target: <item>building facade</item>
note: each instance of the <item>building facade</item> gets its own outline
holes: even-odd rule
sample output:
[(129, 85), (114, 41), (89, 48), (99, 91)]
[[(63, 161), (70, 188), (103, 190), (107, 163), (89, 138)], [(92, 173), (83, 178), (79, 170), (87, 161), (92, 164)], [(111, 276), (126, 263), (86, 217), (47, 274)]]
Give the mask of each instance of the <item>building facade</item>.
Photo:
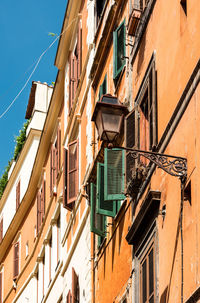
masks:
[(30, 120), (25, 144), (15, 164), (11, 167), (8, 183), (0, 202), (0, 302), (27, 302), (31, 303), (50, 302), (135, 303), (196, 302), (200, 301), (199, 270), (199, 199), (198, 195), (199, 181), (199, 138), (198, 134), (200, 46), (199, 25), (200, 5), (197, 0), (142, 0), (68, 0), (54, 65), (59, 69), (54, 88), (33, 81), (25, 117)]

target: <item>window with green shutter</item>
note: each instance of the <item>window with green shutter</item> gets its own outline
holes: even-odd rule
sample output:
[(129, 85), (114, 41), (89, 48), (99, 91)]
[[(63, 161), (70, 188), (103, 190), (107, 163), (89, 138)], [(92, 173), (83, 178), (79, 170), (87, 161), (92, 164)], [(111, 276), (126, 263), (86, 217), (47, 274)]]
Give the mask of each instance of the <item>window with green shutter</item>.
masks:
[(104, 164), (101, 163), (97, 163), (97, 198), (96, 200), (97, 206), (96, 212), (99, 214), (105, 215), (106, 216), (115, 217), (118, 211), (118, 204), (121, 204), (120, 201), (109, 201), (104, 199)]
[(106, 227), (105, 220), (105, 216), (96, 213), (96, 185), (93, 183), (91, 183), (90, 186), (90, 196), (91, 210), (90, 223), (90, 227), (91, 231), (101, 237), (105, 237), (105, 231)]
[(119, 149), (118, 148), (110, 149), (105, 148), (104, 155), (104, 166), (105, 164), (104, 171), (104, 199), (107, 200), (124, 200), (125, 198), (124, 191), (125, 193), (125, 150)]
[(125, 58), (124, 60), (125, 52), (125, 38), (126, 32), (125, 23), (125, 19), (120, 25), (113, 33), (113, 48), (114, 46), (113, 55), (113, 78), (116, 79), (119, 75), (123, 68), (125, 64)]

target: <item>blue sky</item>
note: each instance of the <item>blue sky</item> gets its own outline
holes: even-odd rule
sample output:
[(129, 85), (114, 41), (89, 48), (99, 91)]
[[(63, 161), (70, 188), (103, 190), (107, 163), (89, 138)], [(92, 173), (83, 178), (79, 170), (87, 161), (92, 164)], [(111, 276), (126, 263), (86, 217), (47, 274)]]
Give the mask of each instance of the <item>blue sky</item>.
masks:
[[(24, 85), (34, 68), (34, 65), (44, 50), (52, 43), (55, 38), (48, 35), (49, 31), (60, 35), (63, 20), (67, 3), (67, 0), (60, 0), (56, 1), (48, 0), (23, 0), (17, 1), (5, 0), (7, 1), (0, 0), (0, 58), (0, 116), (5, 111)], [(0, 120), (0, 177), (3, 173), (9, 161), (13, 156), (15, 141), (15, 136), (17, 136), (25, 121), (25, 114), (32, 81), (37, 81), (46, 82), (50, 85), (56, 79), (57, 69), (54, 65), (54, 61), (57, 47), (57, 41), (42, 58), (37, 68), (26, 87), (10, 109)]]

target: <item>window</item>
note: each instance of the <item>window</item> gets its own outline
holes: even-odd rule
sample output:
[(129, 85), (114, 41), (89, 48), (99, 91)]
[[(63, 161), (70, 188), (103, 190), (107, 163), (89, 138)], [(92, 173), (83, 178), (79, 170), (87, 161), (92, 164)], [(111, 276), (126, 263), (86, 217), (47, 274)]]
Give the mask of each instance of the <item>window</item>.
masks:
[(20, 245), (19, 241), (18, 241), (14, 243), (14, 259), (13, 274), (13, 279), (16, 279), (18, 277), (19, 273), (19, 253)]
[(187, 0), (180, 0), (181, 5), (184, 11), (185, 15), (187, 15)]
[(75, 99), (76, 91), (80, 78), (82, 67), (82, 32), (81, 23), (80, 21), (78, 25), (77, 42), (74, 52), (71, 54), (69, 62), (69, 113), (70, 113)]
[(20, 204), (20, 180), (19, 180), (17, 185), (16, 188), (16, 210), (17, 210)]
[(124, 191), (124, 151), (117, 149), (110, 150), (106, 148), (104, 151), (104, 156), (105, 162), (101, 163), (97, 162), (97, 168), (96, 183), (92, 182), (90, 185), (91, 220), (91, 231), (99, 236), (98, 241), (99, 246), (105, 237), (106, 231), (106, 216), (115, 217), (118, 212), (121, 205), (121, 201), (125, 198), (123, 191)]
[(60, 225), (60, 214), (57, 220), (57, 264), (59, 263), (60, 259), (60, 243), (61, 237), (60, 232), (61, 234)]
[(99, 102), (101, 99), (102, 95), (106, 94), (107, 92), (107, 76), (106, 74), (102, 84), (100, 85), (99, 92)]
[(97, 21), (97, 25), (98, 25), (102, 15), (103, 11), (106, 1), (107, 0), (96, 0), (96, 13), (97, 19), (96, 17)]
[[(144, 79), (138, 93), (137, 97), (136, 97), (134, 110), (126, 117), (125, 122), (125, 134), (126, 146), (132, 148), (138, 148), (142, 150), (150, 151), (154, 151), (157, 145), (157, 111), (156, 88), (156, 80), (155, 61), (153, 55), (151, 60)], [(142, 163), (147, 161), (142, 159)]]
[(79, 169), (78, 171), (79, 166), (78, 147), (78, 140), (76, 140), (68, 144), (68, 162), (67, 169), (68, 167), (67, 174), (68, 178), (67, 183), (67, 203), (70, 207), (75, 201), (78, 193), (79, 185), (79, 173), (78, 175)]
[(44, 218), (45, 212), (45, 199), (46, 187), (46, 183), (43, 176), (43, 179), (41, 187), (38, 191), (37, 196), (37, 233), (38, 233), (42, 224)]
[(139, 284), (140, 298), (140, 302), (143, 303), (151, 303), (155, 302), (155, 263), (154, 258), (155, 260), (155, 254), (154, 241), (152, 240), (142, 254), (139, 259), (139, 271), (140, 279)]
[(58, 127), (57, 131), (57, 135), (54, 144), (52, 144), (50, 156), (50, 190), (51, 194), (56, 192), (55, 191), (56, 181), (58, 177), (60, 171), (61, 165), (61, 131), (59, 127)]
[(116, 80), (121, 72), (125, 64), (125, 57), (124, 59), (125, 53), (125, 42), (126, 34), (125, 23), (125, 19), (121, 24), (113, 33), (113, 42), (114, 46), (113, 57), (113, 78)]
[(3, 216), (0, 220), (0, 244), (2, 242), (3, 238)]

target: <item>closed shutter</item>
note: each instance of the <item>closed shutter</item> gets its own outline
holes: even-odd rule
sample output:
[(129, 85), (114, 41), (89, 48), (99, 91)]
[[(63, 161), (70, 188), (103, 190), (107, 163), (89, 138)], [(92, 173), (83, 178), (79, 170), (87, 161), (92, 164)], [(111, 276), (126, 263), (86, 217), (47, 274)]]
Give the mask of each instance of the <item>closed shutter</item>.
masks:
[(3, 217), (0, 222), (0, 244), (2, 242), (3, 238)]
[(72, 297), (70, 289), (67, 295), (67, 298), (66, 303), (72, 303)]
[(104, 199), (107, 200), (124, 200), (125, 196), (124, 194), (125, 188), (125, 151), (120, 149), (114, 148), (116, 149), (109, 149), (105, 148), (104, 155), (104, 161), (105, 165), (104, 174)]
[(82, 31), (81, 22), (79, 22), (78, 29), (77, 44), (77, 51), (78, 55), (77, 66), (77, 77), (79, 81), (82, 69)]
[(77, 66), (77, 58), (73, 53), (70, 58), (69, 73), (69, 111), (70, 113), (75, 97), (77, 85), (78, 77), (77, 71), (78, 73)]
[(41, 191), (41, 223), (42, 223), (45, 213), (45, 197), (46, 187), (46, 183), (44, 179), (43, 179)]
[(61, 132), (60, 128), (58, 128), (57, 135), (57, 168), (58, 172), (57, 170), (57, 176), (60, 170), (61, 164), (60, 166), (61, 160)]
[(72, 204), (68, 204), (67, 201), (67, 192), (68, 188), (67, 186), (68, 178), (67, 165), (68, 157), (68, 153), (67, 149), (64, 148), (63, 154), (64, 154), (63, 172), (63, 207), (64, 207), (70, 211), (72, 210), (72, 206), (73, 206)]
[(101, 96), (107, 93), (107, 76), (106, 74), (103, 82), (100, 86), (99, 93), (99, 101), (101, 101)]
[(69, 204), (73, 203), (76, 199), (76, 198), (78, 191), (78, 181), (79, 183), (78, 176), (78, 160), (79, 162), (78, 155), (78, 142), (79, 141), (75, 140), (68, 145), (68, 170), (67, 191), (67, 195), (68, 199), (67, 200), (67, 204)]
[(17, 210), (20, 204), (20, 181), (19, 181), (16, 187), (16, 208)]
[(79, 286), (78, 277), (73, 267), (72, 270), (72, 303), (79, 303)]
[(105, 235), (105, 219), (103, 215), (97, 214), (96, 209), (96, 185), (93, 183), (91, 183), (90, 186), (90, 201), (91, 207), (90, 224), (90, 231), (102, 237), (106, 236)]
[(97, 196), (96, 194), (97, 200), (97, 208), (96, 212), (99, 214), (106, 215), (106, 216), (115, 217), (115, 216), (117, 212), (117, 201), (106, 201), (104, 198), (104, 164), (100, 163), (97, 163)]
[(2, 303), (3, 295), (2, 297), (3, 293), (3, 288), (2, 290), (3, 284), (3, 280), (2, 282), (3, 278), (2, 272), (0, 272), (0, 303)]
[(17, 277), (19, 274), (19, 242), (16, 242), (14, 245), (14, 266), (13, 279), (17, 278)]

